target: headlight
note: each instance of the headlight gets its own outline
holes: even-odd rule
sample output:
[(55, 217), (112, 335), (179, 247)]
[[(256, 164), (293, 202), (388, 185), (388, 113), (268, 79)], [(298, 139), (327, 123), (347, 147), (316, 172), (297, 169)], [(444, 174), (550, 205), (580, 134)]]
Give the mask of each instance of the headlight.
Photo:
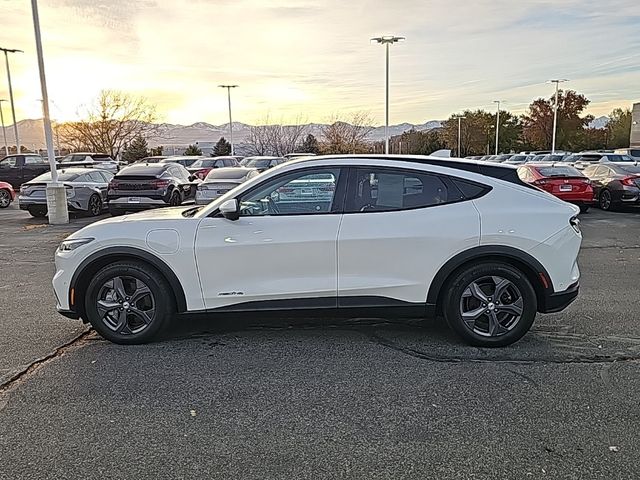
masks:
[(84, 238), (82, 239), (71, 239), (65, 240), (61, 243), (59, 247), (59, 251), (64, 252), (72, 251), (80, 247), (93, 241), (95, 238)]
[(67, 198), (71, 198), (75, 196), (75, 191), (73, 187), (67, 187), (66, 190), (66, 196)]

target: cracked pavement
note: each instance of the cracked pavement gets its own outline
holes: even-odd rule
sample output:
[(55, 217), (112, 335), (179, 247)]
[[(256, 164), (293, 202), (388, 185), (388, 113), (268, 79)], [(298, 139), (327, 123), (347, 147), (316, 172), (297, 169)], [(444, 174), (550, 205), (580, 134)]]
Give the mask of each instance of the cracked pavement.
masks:
[[(93, 332), (82, 337), (82, 324), (57, 316), (49, 283), (53, 268), (51, 255), (65, 228), (42, 227), (25, 230), (21, 211), (0, 212), (1, 264), (13, 266), (0, 282), (3, 311), (0, 344), (0, 426), (0, 479), (241, 478), (417, 478), (459, 479), (568, 478), (635, 479), (640, 468), (640, 340), (638, 282), (640, 278), (640, 212), (604, 213), (596, 210), (582, 217), (584, 247), (581, 253), (582, 287), (580, 298), (565, 312), (538, 317), (532, 332), (514, 346), (500, 349), (479, 349), (461, 344), (441, 320), (313, 319), (257, 319), (214, 322), (193, 318), (175, 326), (163, 341), (144, 346), (117, 346), (104, 341)], [(18, 380), (6, 384), (10, 374), (27, 370)]]

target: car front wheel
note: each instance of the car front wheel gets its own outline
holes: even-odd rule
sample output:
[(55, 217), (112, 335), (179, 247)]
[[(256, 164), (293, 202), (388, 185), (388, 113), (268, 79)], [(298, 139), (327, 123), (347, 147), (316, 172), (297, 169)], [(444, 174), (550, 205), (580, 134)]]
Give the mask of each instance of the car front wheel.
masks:
[(449, 326), (469, 344), (482, 347), (495, 347), (504, 346), (514, 343), (527, 333), (532, 325), (537, 311), (537, 300), (535, 292), (531, 284), (523, 273), (510, 265), (496, 262), (467, 266), (456, 273), (449, 284), (444, 297), (443, 312)]
[(609, 190), (605, 189), (600, 192), (599, 198), (599, 206), (602, 210), (606, 211), (610, 211), (614, 209), (611, 193)]
[(0, 208), (5, 208), (9, 207), (10, 203), (11, 203), (12, 199), (10, 192), (6, 189), (0, 189)]
[(87, 319), (98, 332), (106, 339), (118, 344), (139, 344), (146, 343), (154, 339), (170, 321), (176, 310), (172, 292), (162, 275), (153, 268), (143, 263), (124, 261), (120, 261), (109, 265), (100, 270), (90, 281), (85, 298), (85, 310)]
[(92, 216), (97, 216), (101, 215), (103, 208), (102, 202), (100, 196), (94, 193), (89, 199), (87, 213)]

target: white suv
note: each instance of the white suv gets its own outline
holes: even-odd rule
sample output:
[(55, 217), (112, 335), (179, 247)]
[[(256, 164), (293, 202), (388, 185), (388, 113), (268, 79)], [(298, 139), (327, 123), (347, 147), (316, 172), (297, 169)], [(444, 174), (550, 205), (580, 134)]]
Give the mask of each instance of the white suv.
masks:
[(117, 343), (142, 343), (150, 340), (178, 314), (280, 311), (306, 313), (319, 310), (347, 315), (420, 316), (443, 314), (452, 328), (467, 342), (481, 346), (503, 346), (518, 340), (529, 330), (537, 313), (561, 311), (578, 296), (579, 274), (577, 259), (581, 238), (577, 220), (578, 208), (521, 182), (514, 167), (429, 157), (340, 156), (307, 158), (286, 163), (255, 177), (204, 207), (170, 208), (103, 220), (81, 229), (63, 241), (56, 253), (56, 272), (53, 282), (60, 314), (89, 321), (102, 336)]

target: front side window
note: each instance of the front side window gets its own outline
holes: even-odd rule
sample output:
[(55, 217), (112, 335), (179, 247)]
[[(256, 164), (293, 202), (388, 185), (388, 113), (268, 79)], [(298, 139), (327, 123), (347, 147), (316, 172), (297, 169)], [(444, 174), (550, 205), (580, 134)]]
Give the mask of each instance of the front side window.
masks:
[(373, 168), (358, 168), (355, 172), (355, 180), (348, 198), (347, 211), (352, 212), (365, 212), (390, 211), (426, 207), (462, 200), (463, 196), (457, 188), (447, 178), (432, 174), (406, 170)]
[(26, 156), (25, 159), (25, 165), (42, 165), (46, 163), (42, 157), (36, 156)]
[(334, 169), (318, 169), (302, 171), (279, 176), (264, 183), (240, 198), (240, 204), (241, 216), (290, 215), (328, 213), (332, 212), (336, 189), (341, 171), (338, 167)]
[(14, 168), (16, 167), (17, 157), (9, 157), (0, 161), (0, 168)]

